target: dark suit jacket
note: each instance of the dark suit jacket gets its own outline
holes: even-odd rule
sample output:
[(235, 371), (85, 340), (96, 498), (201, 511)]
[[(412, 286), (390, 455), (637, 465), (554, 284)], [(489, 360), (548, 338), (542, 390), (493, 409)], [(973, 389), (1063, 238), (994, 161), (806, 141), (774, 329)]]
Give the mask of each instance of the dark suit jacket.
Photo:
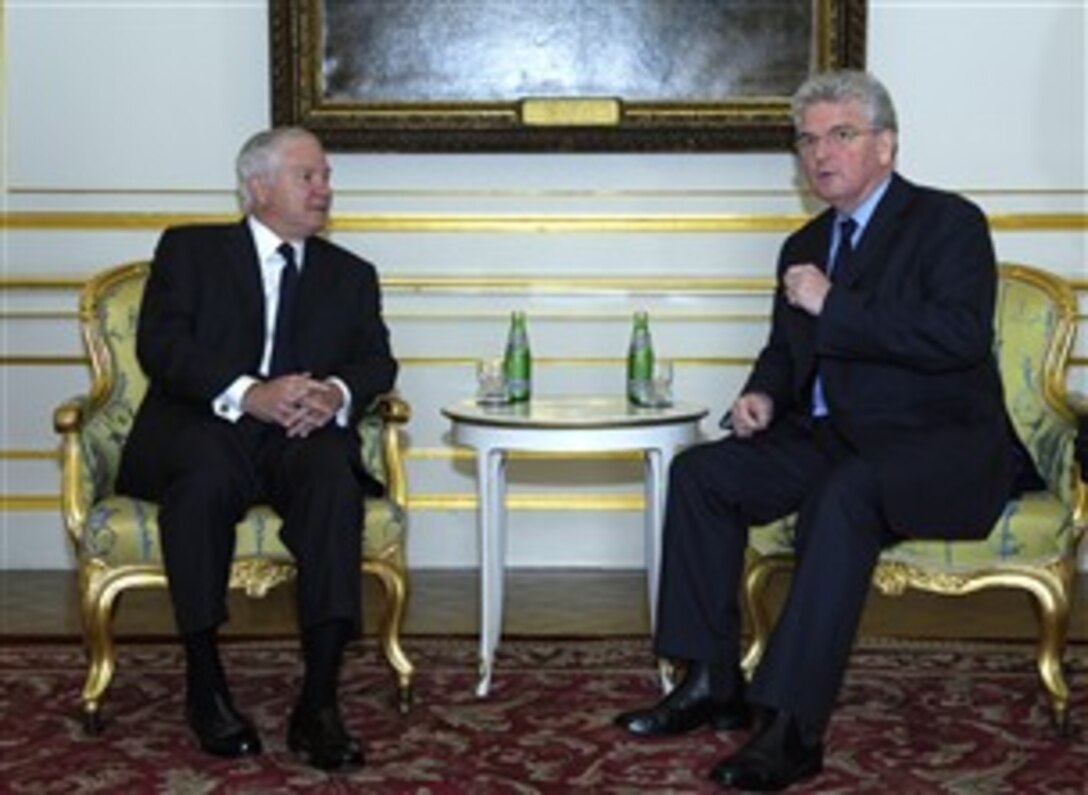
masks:
[[(265, 302), (256, 250), (247, 223), (171, 228), (164, 233), (157, 248), (141, 306), (136, 352), (150, 387), (138, 411), (122, 460), (120, 486), (134, 485), (133, 493), (139, 493), (140, 465), (159, 453), (162, 438), (184, 433), (184, 422), (213, 418), (212, 401), (242, 374), (257, 376), (265, 337)], [(393, 388), (398, 366), (391, 354), (388, 331), (382, 319), (379, 286), (374, 266), (319, 236), (306, 240), (306, 252), (296, 300), (295, 349), (302, 369), (318, 379), (337, 376), (351, 389), (353, 420), (344, 435), (357, 470), (371, 492), (377, 484), (363, 471), (355, 422), (376, 395)]]
[[(775, 296), (770, 340), (760, 355), (745, 390), (766, 392), (774, 401), (777, 419), (791, 412), (808, 415), (817, 360), (832, 423), (876, 470), (889, 522), (898, 533), (913, 537), (980, 538), (990, 531), (1010, 492), (1011, 466), (1002, 388), (992, 349), (997, 273), (988, 227), (981, 210), (959, 196), (913, 185), (896, 174), (866, 227), (846, 276), (835, 280), (819, 319), (788, 305), (780, 289)], [(828, 256), (834, 212), (828, 209), (786, 240), (778, 264), (779, 279), (789, 265), (806, 262), (824, 263)]]

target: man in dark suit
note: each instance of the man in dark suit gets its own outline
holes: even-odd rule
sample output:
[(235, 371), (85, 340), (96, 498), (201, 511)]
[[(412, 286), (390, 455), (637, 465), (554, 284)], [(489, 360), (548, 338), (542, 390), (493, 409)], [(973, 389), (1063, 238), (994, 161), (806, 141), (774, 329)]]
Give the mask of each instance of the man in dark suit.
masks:
[[(978, 207), (955, 195), (913, 185), (894, 172), (898, 121), (884, 86), (866, 73), (848, 71), (814, 75), (795, 94), (792, 105), (799, 163), (814, 194), (831, 206), (787, 239), (780, 253), (770, 336), (728, 418), (733, 435), (686, 451), (672, 463), (665, 523), (657, 654), (687, 663), (683, 680), (657, 705), (617, 716), (617, 724), (639, 736), (678, 734), (708, 724), (726, 731), (747, 728), (755, 712), (761, 719), (743, 746), (712, 769), (711, 778), (726, 788), (780, 790), (823, 769), (823, 737), (840, 687), (875, 564), (882, 549), (906, 538), (984, 538), (1010, 494), (1011, 464), (1001, 385), (991, 349), (997, 270), (987, 224)], [(749, 528), (797, 512), (797, 563), (789, 594), (761, 662), (747, 687), (740, 670), (739, 588)]]
[(364, 496), (382, 491), (363, 466), (355, 423), (375, 395), (393, 388), (397, 369), (381, 314), (379, 286), (374, 266), (316, 235), (327, 223), (332, 197), (329, 166), (318, 138), (299, 128), (283, 128), (255, 134), (241, 149), (236, 163), (245, 218), (238, 224), (169, 228), (158, 243), (139, 316), (137, 355), (150, 383), (122, 456), (119, 490), (159, 503), (162, 551), (177, 623), (187, 656), (187, 719), (205, 751), (225, 757), (259, 753), (262, 745), (253, 724), (234, 707), (217, 648), (217, 628), (227, 619), (226, 598), (236, 524), (254, 503), (269, 502), (283, 518), (281, 537), (298, 564), (298, 609), (306, 676), (288, 727), (288, 745), (325, 770), (363, 763), (360, 746), (347, 732), (338, 709), (337, 682), (345, 644), (359, 633), (361, 618), (360, 562)]

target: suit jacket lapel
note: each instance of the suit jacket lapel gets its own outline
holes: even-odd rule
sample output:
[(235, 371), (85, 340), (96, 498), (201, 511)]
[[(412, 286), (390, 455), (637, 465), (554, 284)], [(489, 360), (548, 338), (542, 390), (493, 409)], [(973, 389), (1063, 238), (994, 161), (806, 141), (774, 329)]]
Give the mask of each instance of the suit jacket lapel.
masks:
[(864, 231), (854, 252), (850, 267), (840, 283), (844, 287), (849, 287), (861, 280), (874, 278), (888, 265), (887, 244), (889, 237), (901, 226), (898, 219), (910, 203), (912, 187), (908, 182), (894, 173), (887, 190), (877, 206)]
[(313, 354), (322, 347), (322, 340), (318, 339), (321, 329), (322, 306), (327, 296), (334, 294), (336, 287), (330, 280), (334, 273), (335, 269), (327, 267), (326, 252), (321, 242), (309, 237), (306, 242), (304, 258), (295, 309), (295, 340), (296, 352), (302, 364), (313, 366)]
[(238, 312), (242, 320), (241, 327), (247, 329), (246, 350), (258, 365), (264, 346), (266, 323), (264, 289), (256, 247), (247, 223), (244, 219), (232, 231), (227, 240), (224, 260), (238, 297)]

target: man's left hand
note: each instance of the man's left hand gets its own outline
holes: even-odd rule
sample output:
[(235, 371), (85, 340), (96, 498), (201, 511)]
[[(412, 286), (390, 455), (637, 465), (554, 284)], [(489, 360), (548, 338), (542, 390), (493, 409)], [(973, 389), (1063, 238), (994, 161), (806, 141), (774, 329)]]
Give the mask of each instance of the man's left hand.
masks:
[(789, 266), (783, 277), (783, 287), (785, 298), (790, 305), (799, 308), (813, 316), (820, 316), (831, 283), (824, 272), (814, 264), (807, 263)]
[(321, 381), (311, 380), (308, 388), (297, 402), (297, 410), (290, 418), (286, 425), (287, 435), (291, 437), (304, 437), (313, 431), (325, 425), (333, 419), (343, 403), (343, 396), (340, 390), (333, 384)]

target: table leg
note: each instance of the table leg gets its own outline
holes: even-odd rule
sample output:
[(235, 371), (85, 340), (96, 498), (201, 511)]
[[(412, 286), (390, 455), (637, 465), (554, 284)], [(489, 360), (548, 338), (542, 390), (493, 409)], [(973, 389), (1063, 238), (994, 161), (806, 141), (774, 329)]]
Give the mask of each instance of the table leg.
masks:
[(644, 534), (645, 562), (651, 633), (656, 630), (656, 619), (660, 573), (660, 565), (668, 464), (672, 456), (668, 451), (656, 448), (645, 450), (645, 519)]
[[(645, 525), (645, 556), (651, 635), (656, 633), (663, 531), (669, 466), (673, 457), (672, 449), (651, 448), (645, 451), (645, 492), (646, 496)], [(659, 661), (659, 673), (663, 690), (667, 693), (673, 685), (671, 665), (666, 661)]]
[(484, 697), (489, 693), (494, 657), (502, 627), (503, 583), (505, 556), (505, 456), (501, 450), (480, 450), (477, 456), (479, 541), (481, 558), (481, 611), (479, 679), (476, 690), (477, 696)]

